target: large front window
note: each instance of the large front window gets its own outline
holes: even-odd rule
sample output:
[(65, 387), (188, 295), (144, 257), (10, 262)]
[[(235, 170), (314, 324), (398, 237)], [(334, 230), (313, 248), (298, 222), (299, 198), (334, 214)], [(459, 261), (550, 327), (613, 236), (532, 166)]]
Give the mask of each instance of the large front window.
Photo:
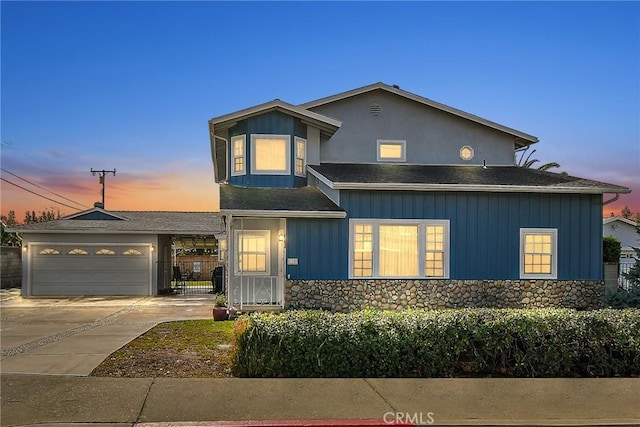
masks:
[(549, 229), (525, 228), (520, 230), (520, 277), (533, 279), (538, 278), (557, 278), (557, 229)]
[(270, 233), (267, 229), (262, 231), (236, 231), (236, 248), (237, 246), (235, 269), (236, 274), (247, 273), (251, 275), (257, 274), (260, 275), (269, 275), (270, 271)]
[(251, 174), (258, 174), (286, 175), (290, 174), (290, 167), (291, 137), (288, 135), (254, 135), (251, 135), (251, 145), (252, 161)]
[(414, 277), (447, 278), (449, 274), (449, 220), (350, 220), (350, 277), (369, 277), (392, 278)]

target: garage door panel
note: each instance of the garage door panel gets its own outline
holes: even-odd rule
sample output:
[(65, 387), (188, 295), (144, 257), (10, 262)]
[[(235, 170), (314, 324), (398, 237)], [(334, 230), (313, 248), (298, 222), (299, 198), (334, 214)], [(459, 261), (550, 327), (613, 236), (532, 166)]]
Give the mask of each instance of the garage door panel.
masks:
[[(149, 255), (121, 255), (132, 248), (132, 245), (113, 246), (80, 244), (76, 245), (54, 245), (48, 244), (43, 246), (35, 245), (31, 263), (31, 295), (149, 295), (151, 278), (151, 261)], [(73, 255), (68, 253), (76, 249), (86, 252), (86, 255)], [(135, 247), (135, 253), (147, 253), (146, 247)], [(59, 252), (53, 255), (52, 250)]]

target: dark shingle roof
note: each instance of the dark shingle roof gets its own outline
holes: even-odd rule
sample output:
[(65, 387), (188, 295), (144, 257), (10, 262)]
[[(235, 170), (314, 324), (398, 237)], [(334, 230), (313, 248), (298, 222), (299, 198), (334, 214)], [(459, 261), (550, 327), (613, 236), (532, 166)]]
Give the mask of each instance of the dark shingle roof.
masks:
[[(128, 233), (151, 234), (182, 234), (207, 235), (220, 234), (223, 230), (220, 214), (211, 212), (169, 212), (147, 211), (101, 211), (110, 214), (114, 214), (123, 219), (82, 219), (82, 214), (77, 214), (60, 220), (30, 224), (16, 227), (11, 231), (39, 233), (55, 232), (74, 233), (88, 233), (123, 234)], [(87, 213), (95, 210), (91, 209)]]
[(364, 185), (372, 189), (397, 185), (426, 190), (431, 189), (439, 189), (489, 191), (535, 191), (601, 193), (630, 193), (628, 188), (611, 184), (550, 172), (512, 166), (489, 166), (485, 168), (481, 166), (411, 165), (383, 164), (323, 164), (318, 166), (308, 166), (313, 175), (320, 175), (332, 183), (332, 188), (360, 188)]
[(285, 217), (288, 212), (316, 212), (341, 214), (345, 212), (316, 188), (312, 187), (290, 188), (246, 188), (220, 184), (220, 208), (222, 212), (229, 211), (275, 211), (282, 212)]

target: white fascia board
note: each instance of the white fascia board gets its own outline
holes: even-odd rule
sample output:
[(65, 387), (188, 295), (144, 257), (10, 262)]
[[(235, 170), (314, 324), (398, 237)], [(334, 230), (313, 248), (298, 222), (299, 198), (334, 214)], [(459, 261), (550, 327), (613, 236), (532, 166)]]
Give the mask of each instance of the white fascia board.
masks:
[(60, 218), (60, 220), (69, 220), (94, 212), (98, 212), (117, 219), (122, 220), (128, 220), (128, 218), (103, 209), (104, 208), (95, 207), (90, 209), (75, 213), (76, 214), (71, 214), (64, 217)]
[(220, 233), (218, 232), (210, 231), (206, 232), (200, 231), (178, 230), (173, 230), (151, 231), (147, 230), (143, 231), (138, 230), (120, 231), (121, 230), (116, 231), (103, 229), (69, 230), (68, 229), (62, 230), (24, 230), (14, 229), (10, 232), (18, 232), (21, 234), (99, 234), (122, 235), (160, 235), (164, 234), (183, 235), (215, 235)]
[(238, 121), (256, 114), (279, 109), (291, 113), (302, 118), (306, 118), (310, 120), (329, 127), (334, 131), (341, 127), (342, 122), (324, 115), (298, 107), (280, 100), (274, 100), (269, 102), (231, 113), (209, 120), (210, 125), (223, 125), (217, 127), (231, 127)]
[(320, 181), (329, 187), (329, 188), (334, 189), (334, 183), (323, 175), (318, 172), (314, 170), (312, 165), (308, 165), (307, 170), (308, 172)]
[(602, 194), (610, 192), (601, 188), (593, 187), (567, 187), (545, 186), (485, 185), (436, 184), (406, 183), (334, 183), (330, 188), (341, 190), (399, 190), (422, 191), (454, 191), (477, 192), (521, 192), (544, 193), (569, 193), (592, 194)]
[(232, 215), (236, 217), (247, 217), (270, 218), (340, 218), (346, 218), (346, 212), (340, 211), (298, 211), (276, 210), (245, 210), (221, 209), (221, 214), (225, 214)]
[(603, 219), (603, 224), (608, 224), (612, 222), (619, 221), (623, 222), (632, 226), (636, 226), (636, 222), (632, 220), (623, 217), (617, 216), (613, 217), (610, 217)]

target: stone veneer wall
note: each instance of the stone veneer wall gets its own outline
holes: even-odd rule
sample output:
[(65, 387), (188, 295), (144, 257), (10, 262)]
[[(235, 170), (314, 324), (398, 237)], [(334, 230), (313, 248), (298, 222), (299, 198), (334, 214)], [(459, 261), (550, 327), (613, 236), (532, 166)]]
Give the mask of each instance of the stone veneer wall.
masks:
[(514, 280), (379, 280), (287, 280), (285, 284), (285, 308), (325, 309), (337, 312), (347, 312), (372, 307), (388, 310), (400, 310), (406, 308), (414, 308), (418, 309), (477, 307), (523, 308), (550, 307), (563, 307), (581, 309), (596, 309), (604, 307), (604, 281)]

